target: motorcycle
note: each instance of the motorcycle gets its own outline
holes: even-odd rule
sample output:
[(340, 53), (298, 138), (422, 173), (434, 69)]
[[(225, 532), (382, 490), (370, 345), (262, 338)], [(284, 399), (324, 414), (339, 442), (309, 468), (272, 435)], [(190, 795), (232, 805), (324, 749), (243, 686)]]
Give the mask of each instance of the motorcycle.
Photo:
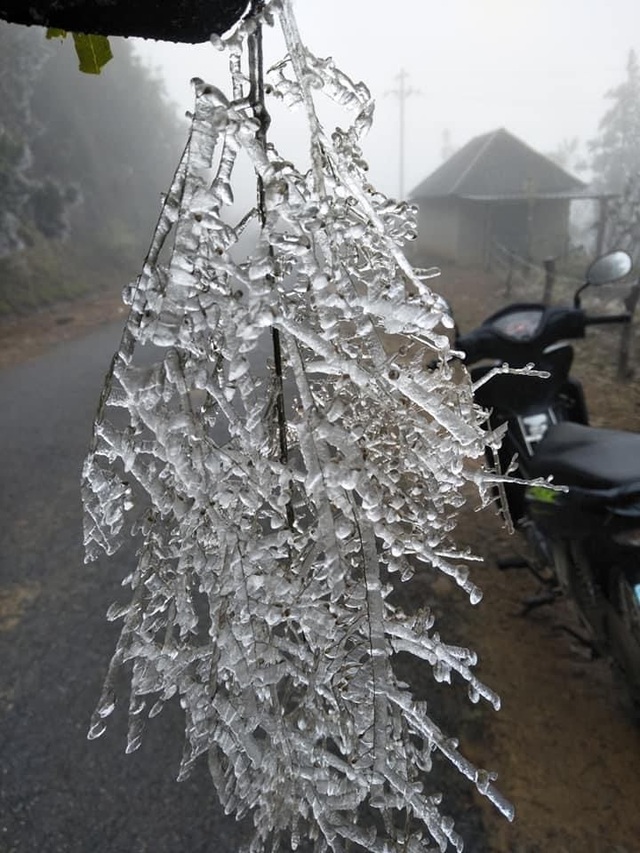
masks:
[[(623, 674), (624, 682), (636, 709), (640, 709), (640, 434), (590, 426), (586, 401), (580, 382), (570, 374), (574, 352), (570, 341), (583, 338), (589, 326), (630, 322), (630, 314), (591, 316), (581, 306), (582, 290), (622, 280), (632, 269), (629, 254), (617, 250), (593, 261), (570, 306), (552, 306), (535, 303), (514, 303), (489, 316), (478, 328), (457, 337), (455, 345), (469, 367), (476, 402), (488, 412), (487, 428), (504, 431), (496, 462), (500, 473), (509, 473), (499, 491), (503, 510), (532, 546), (533, 559), (525, 564), (543, 584), (543, 593), (529, 600), (525, 610), (564, 595), (574, 604), (595, 654), (608, 656)], [(501, 568), (524, 564), (520, 561), (507, 561)]]

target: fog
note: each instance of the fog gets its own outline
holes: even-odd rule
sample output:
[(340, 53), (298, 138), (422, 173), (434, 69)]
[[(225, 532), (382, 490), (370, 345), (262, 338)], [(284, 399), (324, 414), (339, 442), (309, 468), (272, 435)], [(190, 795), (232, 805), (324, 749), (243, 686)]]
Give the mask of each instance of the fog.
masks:
[[(406, 84), (414, 93), (405, 99), (404, 192), (408, 193), (442, 162), (444, 143), (448, 137), (454, 149), (462, 146), (471, 138), (502, 126), (544, 154), (555, 150), (566, 140), (578, 138), (582, 145), (596, 134), (600, 119), (607, 108), (606, 91), (624, 80), (628, 50), (640, 47), (640, 4), (635, 0), (469, 0), (447, 0), (446, 4), (417, 0), (395, 0), (391, 3), (360, 0), (300, 0), (294, 6), (302, 36), (311, 50), (321, 56), (331, 55), (347, 74), (368, 84), (376, 100), (376, 119), (365, 146), (373, 183), (390, 195), (400, 194), (399, 159), (400, 147), (398, 81), (400, 70), (407, 72)], [(137, 52), (165, 81), (167, 93), (182, 114), (192, 105), (191, 77), (198, 76), (225, 88), (227, 79), (225, 58), (207, 43), (195, 46), (136, 41)], [(281, 56), (281, 42), (275, 34), (267, 33), (267, 61)], [(302, 138), (293, 127), (284, 137), (295, 149), (288, 157), (304, 151)], [(285, 115), (279, 119), (281, 132), (291, 120)]]

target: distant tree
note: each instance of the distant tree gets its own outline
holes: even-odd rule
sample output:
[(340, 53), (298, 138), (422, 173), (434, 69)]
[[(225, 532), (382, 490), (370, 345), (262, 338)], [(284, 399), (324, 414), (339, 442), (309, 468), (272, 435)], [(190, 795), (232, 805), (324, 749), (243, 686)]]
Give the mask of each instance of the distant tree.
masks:
[(612, 192), (621, 192), (630, 177), (640, 172), (640, 68), (635, 51), (630, 49), (627, 62), (626, 78), (620, 85), (607, 92), (606, 97), (611, 101), (611, 107), (602, 118), (599, 125), (599, 135), (588, 144), (591, 157), (590, 165), (594, 173), (596, 182), (602, 189)]
[(105, 68), (99, 78), (78, 73), (76, 58), (66, 45), (60, 45), (48, 60), (33, 99), (33, 111), (46, 130), (33, 144), (38, 171), (77, 185), (82, 199), (73, 218), (74, 233), (83, 239), (96, 240), (108, 253), (113, 251), (113, 239), (123, 248), (134, 246), (139, 256), (141, 240), (146, 243), (153, 227), (164, 174), (171, 169), (184, 143), (186, 124), (182, 126), (175, 109), (168, 102), (162, 85), (137, 58), (130, 43), (120, 39), (111, 39), (115, 60)]
[(547, 152), (546, 156), (563, 169), (571, 173), (582, 171), (586, 166), (586, 164), (580, 150), (580, 143), (577, 137), (563, 139), (554, 150)]
[(73, 191), (60, 185), (52, 175), (36, 176), (32, 143), (39, 129), (31, 108), (36, 82), (47, 56), (46, 48), (37, 44), (32, 33), (23, 29), (2, 24), (0, 28), (0, 259), (28, 245), (30, 231), (34, 228), (47, 237), (60, 237), (67, 231), (67, 207), (74, 197)]
[(98, 77), (81, 74), (73, 51), (65, 44), (47, 40), (44, 29), (22, 27), (0, 23), (0, 313), (19, 311), (84, 293), (90, 288), (111, 285), (134, 273), (148, 245), (167, 171), (171, 171), (183, 146), (186, 125), (166, 97), (162, 84), (137, 58), (129, 41), (111, 38), (115, 58)]
[[(612, 249), (621, 248), (629, 252), (637, 269), (640, 258), (640, 171), (629, 176), (621, 193), (616, 197), (608, 202), (606, 226), (602, 248)], [(633, 379), (634, 371), (636, 329), (633, 321), (640, 303), (640, 279), (636, 278), (629, 288), (624, 300), (625, 310), (632, 315), (632, 322), (623, 326), (620, 331), (620, 343), (618, 355), (617, 375), (620, 380)]]

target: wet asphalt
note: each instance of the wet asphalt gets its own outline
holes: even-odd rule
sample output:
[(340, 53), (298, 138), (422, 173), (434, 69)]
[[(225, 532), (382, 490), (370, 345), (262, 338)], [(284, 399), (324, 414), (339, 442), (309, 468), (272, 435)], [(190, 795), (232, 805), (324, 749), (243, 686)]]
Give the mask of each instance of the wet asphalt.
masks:
[(204, 763), (187, 782), (175, 782), (182, 749), (182, 721), (179, 707), (170, 707), (149, 724), (141, 749), (131, 755), (125, 755), (125, 709), (121, 708), (102, 739), (87, 741), (88, 726), (119, 630), (104, 617), (109, 604), (120, 596), (120, 582), (130, 569), (133, 553), (120, 552), (114, 558), (85, 566), (83, 559), (79, 481), (103, 377), (119, 339), (120, 324), (105, 326), (87, 338), (60, 345), (42, 357), (0, 372), (0, 853), (225, 853), (237, 850), (243, 835), (237, 822), (221, 813)]

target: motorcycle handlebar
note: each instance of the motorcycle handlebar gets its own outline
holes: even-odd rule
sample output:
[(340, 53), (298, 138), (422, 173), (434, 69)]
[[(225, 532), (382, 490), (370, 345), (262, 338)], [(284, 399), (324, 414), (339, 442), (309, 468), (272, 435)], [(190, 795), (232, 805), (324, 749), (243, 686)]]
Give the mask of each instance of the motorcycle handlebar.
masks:
[(620, 313), (622, 314), (606, 315), (598, 317), (585, 317), (585, 325), (607, 324), (626, 323), (631, 323), (632, 315), (628, 313)]

